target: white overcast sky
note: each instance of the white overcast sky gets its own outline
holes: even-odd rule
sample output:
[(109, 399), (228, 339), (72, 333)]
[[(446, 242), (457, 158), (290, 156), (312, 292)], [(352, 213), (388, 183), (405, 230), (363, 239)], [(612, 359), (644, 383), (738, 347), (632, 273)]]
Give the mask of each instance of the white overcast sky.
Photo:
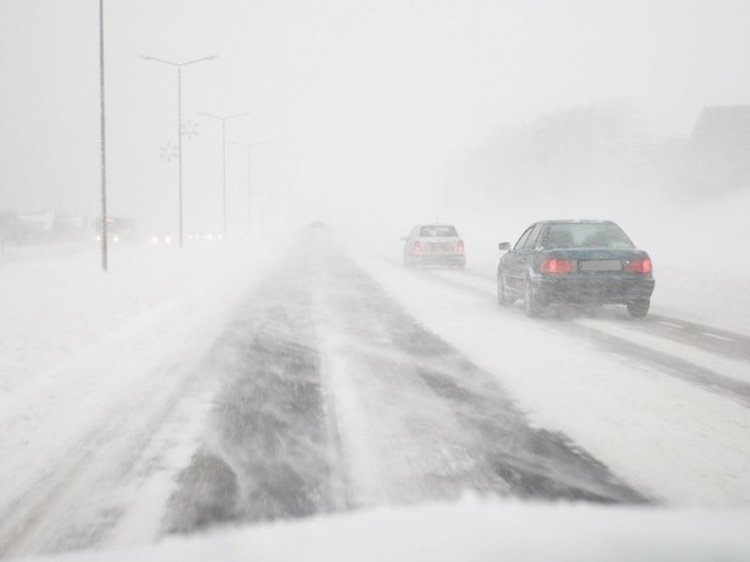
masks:
[[(106, 0), (109, 173), (113, 213), (151, 218), (168, 215), (175, 198), (176, 165), (159, 159), (160, 146), (176, 140), (175, 70), (137, 58), (142, 54), (182, 61), (217, 53), (221, 58), (184, 69), (184, 117), (200, 124), (199, 136), (185, 142), (186, 209), (191, 223), (207, 228), (216, 223), (219, 210), (220, 141), (218, 124), (199, 118), (197, 112), (230, 113), (249, 111), (251, 115), (227, 125), (230, 141), (268, 143), (254, 152), (253, 178), (269, 204), (293, 207), (303, 215), (335, 219), (336, 214), (386, 210), (408, 197), (427, 197), (449, 168), (504, 124), (521, 123), (543, 113), (574, 104), (613, 103), (633, 105), (649, 133), (686, 136), (703, 105), (750, 102), (750, 1), (628, 1), (310, 0)], [(96, 0), (0, 0), (0, 210), (96, 213), (98, 186), (98, 46)], [(246, 206), (244, 152), (233, 146), (229, 151), (229, 194), (233, 220), (239, 221)]]

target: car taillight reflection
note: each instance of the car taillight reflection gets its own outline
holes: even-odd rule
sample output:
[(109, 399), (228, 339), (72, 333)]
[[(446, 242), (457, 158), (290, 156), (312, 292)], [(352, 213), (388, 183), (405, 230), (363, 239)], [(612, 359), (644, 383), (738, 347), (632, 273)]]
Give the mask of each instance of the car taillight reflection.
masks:
[(645, 258), (641, 259), (631, 260), (625, 263), (624, 270), (631, 273), (640, 274), (651, 274), (653, 270), (652, 262), (650, 258)]
[(465, 250), (464, 248), (464, 244), (463, 240), (459, 240), (457, 243), (457, 247), (456, 248), (458, 253), (459, 253), (463, 254)]
[(571, 273), (574, 269), (574, 262), (570, 260), (555, 258), (548, 258), (543, 261), (541, 265), (541, 272), (547, 274), (562, 274)]
[(412, 248), (412, 252), (415, 253), (420, 253), (422, 250), (422, 246), (420, 241), (415, 241), (413, 244)]

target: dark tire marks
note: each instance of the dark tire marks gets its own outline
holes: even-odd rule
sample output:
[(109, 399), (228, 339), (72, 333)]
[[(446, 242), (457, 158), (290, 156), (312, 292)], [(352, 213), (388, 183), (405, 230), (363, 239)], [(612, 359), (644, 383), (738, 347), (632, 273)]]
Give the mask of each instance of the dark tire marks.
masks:
[[(557, 306), (550, 309), (543, 319), (528, 319), (529, 322), (543, 322), (545, 327), (555, 330), (562, 335), (579, 337), (582, 341), (589, 341), (601, 349), (642, 365), (654, 366), (656, 375), (668, 375), (700, 387), (707, 391), (732, 400), (746, 407), (750, 405), (750, 384), (734, 379), (671, 354), (658, 351), (588, 325), (583, 325), (574, 321), (582, 314), (578, 308)], [(667, 339), (731, 359), (747, 361), (750, 356), (750, 338), (737, 334), (702, 325), (652, 314), (647, 319), (635, 320), (619, 310), (605, 310), (599, 315), (602, 319), (633, 331)], [(479, 289), (455, 279), (450, 279), (427, 271), (419, 272), (423, 278), (435, 283), (458, 288), (484, 298), (494, 296), (491, 291)], [(506, 307), (498, 313), (520, 316), (524, 315), (522, 307)]]
[(330, 510), (334, 503), (331, 487), (330, 439), (320, 385), (319, 358), (315, 349), (315, 336), (310, 313), (310, 263), (303, 259), (278, 270), (247, 305), (239, 310), (222, 343), (214, 351), (216, 368), (205, 375), (225, 378), (224, 389), (217, 398), (205, 446), (182, 475), (178, 492), (173, 498), (168, 531), (187, 532), (225, 521), (257, 521), (308, 516)]
[[(453, 499), (468, 490), (488, 494), (550, 500), (564, 499), (611, 503), (644, 503), (650, 500), (621, 481), (604, 466), (561, 434), (534, 428), (498, 384), (494, 376), (478, 368), (445, 342), (428, 331), (385, 294), (373, 279), (330, 245), (322, 242), (277, 269), (237, 314), (214, 352), (205, 376), (220, 379), (223, 389), (217, 396), (203, 447), (180, 477), (165, 525), (168, 532), (188, 533), (225, 522), (252, 522), (300, 517), (352, 508), (347, 489), (349, 484), (335, 417), (337, 396), (326, 393), (316, 330), (333, 323), (344, 329), (355, 359), (350, 365), (359, 381), (368, 380), (391, 401), (389, 408), (405, 425), (394, 430), (429, 436), (430, 442), (419, 447), (434, 448), (449, 466), (423, 468), (415, 457), (414, 476), (426, 490), (425, 500)], [(400, 417), (414, 407), (414, 398), (427, 408), (451, 414), (441, 421), (439, 415)], [(409, 427), (409, 423), (433, 424), (428, 429)], [(376, 404), (373, 415), (380, 416)]]
[[(610, 503), (620, 502), (641, 503), (649, 500), (619, 480), (602, 464), (561, 434), (533, 428), (496, 381), (495, 377), (477, 367), (444, 341), (425, 329), (400, 306), (389, 298), (370, 276), (347, 259), (337, 255), (331, 255), (329, 269), (334, 273), (327, 278), (332, 284), (334, 279), (346, 281), (338, 290), (330, 292), (332, 300), (329, 307), (337, 310), (336, 314), (348, 318), (347, 330), (365, 342), (377, 336), (368, 329), (372, 326), (382, 326), (389, 335), (388, 340), (404, 358), (404, 371), (413, 368), (433, 394), (433, 399), (447, 405), (461, 424), (458, 432), (446, 424), (444, 434), (464, 443), (466, 453), (501, 478), (514, 496), (525, 498), (583, 500)], [(375, 363), (368, 367), (374, 372), (385, 371), (389, 366)], [(464, 483), (473, 488), (478, 484), (475, 480)], [(495, 479), (488, 477), (483, 481), (491, 485)], [(480, 490), (502, 494), (499, 489)], [(393, 396), (399, 392), (398, 386), (393, 387)]]

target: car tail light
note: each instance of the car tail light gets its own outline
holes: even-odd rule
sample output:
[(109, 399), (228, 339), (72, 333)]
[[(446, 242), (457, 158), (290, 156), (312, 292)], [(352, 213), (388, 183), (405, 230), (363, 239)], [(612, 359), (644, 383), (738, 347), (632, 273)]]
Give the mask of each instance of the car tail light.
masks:
[(419, 253), (422, 251), (422, 247), (421, 242), (417, 240), (413, 243), (412, 250), (413, 253)]
[(464, 253), (465, 249), (463, 240), (459, 240), (456, 247), (458, 253)]
[(650, 258), (643, 258), (628, 261), (625, 265), (625, 270), (631, 273), (640, 274), (651, 274), (653, 270), (652, 262)]
[(560, 274), (571, 273), (574, 269), (574, 261), (565, 259), (554, 258), (550, 258), (543, 261), (541, 265), (541, 272), (548, 274)]

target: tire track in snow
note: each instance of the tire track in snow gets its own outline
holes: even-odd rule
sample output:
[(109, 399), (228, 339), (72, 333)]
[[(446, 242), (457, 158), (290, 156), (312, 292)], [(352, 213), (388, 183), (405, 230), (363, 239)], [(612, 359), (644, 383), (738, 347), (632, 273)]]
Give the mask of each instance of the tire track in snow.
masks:
[(219, 394), (201, 450), (182, 474), (165, 525), (169, 532), (187, 533), (227, 522), (250, 522), (303, 517), (367, 506), (453, 499), (468, 491), (513, 497), (641, 503), (649, 500), (617, 479), (606, 467), (559, 434), (533, 428), (492, 379), (419, 324), (383, 292), (371, 277), (321, 239), (300, 256), (295, 256), (272, 275), (249, 303), (237, 310), (237, 318), (213, 353), (221, 360), (212, 376), (219, 378), (224, 388)]
[[(643, 319), (632, 319), (621, 309), (604, 309), (597, 315), (600, 319), (609, 321), (641, 333), (646, 333), (658, 338), (666, 338), (682, 344), (693, 346), (731, 359), (750, 361), (750, 336), (698, 323), (652, 313)], [(466, 271), (458, 272), (445, 271), (441, 272), (436, 271), (428, 272), (435, 277), (458, 283), (463, 287), (478, 293), (488, 293), (494, 295), (495, 277), (467, 267)], [(469, 278), (487, 283), (487, 289), (483, 290), (467, 282)], [(396, 260), (383, 258), (387, 262), (396, 265)]]
[(168, 532), (188, 533), (222, 523), (237, 521), (253, 522), (311, 516), (347, 505), (337, 481), (336, 438), (332, 433), (321, 385), (320, 363), (311, 308), (312, 263), (310, 256), (295, 256), (270, 277), (247, 303), (236, 311), (236, 318), (214, 351), (218, 363), (212, 375), (219, 378), (223, 386), (214, 405), (203, 446), (180, 476), (178, 492), (172, 497), (170, 513), (165, 524)]
[[(559, 434), (533, 428), (497, 384), (494, 377), (478, 368), (447, 344), (420, 325), (384, 293), (371, 277), (347, 259), (333, 252), (327, 258), (324, 305), (328, 318), (329, 339), (335, 341), (341, 379), (346, 379), (350, 393), (359, 389), (359, 408), (369, 415), (374, 430), (358, 439), (381, 439), (379, 455), (367, 455), (386, 466), (382, 472), (396, 482), (379, 483), (381, 487), (391, 485), (402, 491), (399, 481), (412, 481), (418, 489), (420, 479), (428, 484), (427, 489), (406, 491), (407, 498), (426, 500), (453, 498), (465, 491), (541, 499), (566, 499), (608, 502), (643, 502), (645, 498), (619, 481), (600, 463)], [(392, 460), (409, 454), (409, 447), (420, 447), (423, 458), (413, 467)]]
[[(750, 384), (723, 375), (715, 370), (696, 364), (671, 354), (662, 352), (607, 332), (605, 323), (600, 330), (590, 325), (579, 324), (573, 318), (565, 318), (551, 321), (547, 318), (528, 320), (532, 322), (539, 322), (563, 335), (573, 335), (595, 343), (601, 348), (630, 360), (634, 360), (657, 367), (659, 373), (668, 375), (698, 386), (708, 391), (730, 399), (746, 407), (750, 407)], [(633, 330), (640, 330), (642, 326), (646, 332), (657, 337), (662, 337), (666, 331), (669, 338), (688, 345), (696, 345), (696, 340), (701, 342), (700, 348), (734, 359), (744, 359), (748, 351), (744, 346), (744, 336), (733, 334), (733, 342), (722, 341), (710, 335), (712, 328), (688, 323), (691, 329), (682, 336), (676, 336), (673, 330), (663, 329), (654, 322), (627, 319), (618, 319), (614, 314), (610, 314), (611, 321)], [(462, 282), (457, 278), (445, 276), (436, 271), (424, 270), (413, 273), (432, 282), (458, 288), (484, 298), (496, 296), (489, 290), (484, 290)], [(515, 307), (508, 307), (503, 313), (523, 316), (522, 309)], [(383, 260), (396, 268), (395, 260)], [(657, 317), (660, 324), (664, 317)]]

